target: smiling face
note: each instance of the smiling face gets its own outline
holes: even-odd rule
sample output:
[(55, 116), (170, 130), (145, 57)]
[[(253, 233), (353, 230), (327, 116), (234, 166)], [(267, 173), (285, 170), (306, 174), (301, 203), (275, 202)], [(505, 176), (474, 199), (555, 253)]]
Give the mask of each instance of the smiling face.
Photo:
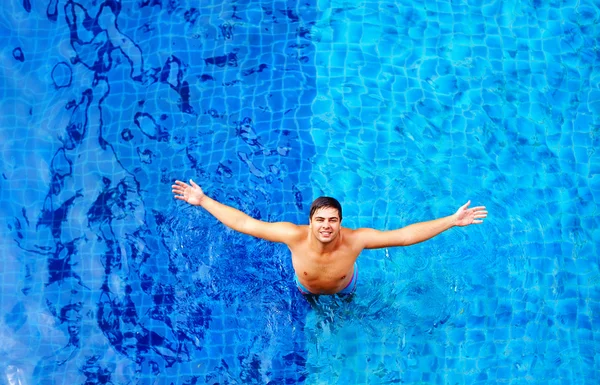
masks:
[(337, 209), (330, 207), (324, 207), (316, 210), (310, 220), (310, 226), (313, 236), (322, 243), (329, 243), (336, 239), (340, 232), (341, 226), (341, 220)]

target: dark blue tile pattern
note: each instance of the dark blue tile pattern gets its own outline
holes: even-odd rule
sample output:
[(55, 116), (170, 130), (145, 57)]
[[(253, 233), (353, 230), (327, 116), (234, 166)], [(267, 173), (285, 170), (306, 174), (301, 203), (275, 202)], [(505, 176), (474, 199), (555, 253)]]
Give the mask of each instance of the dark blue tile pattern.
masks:
[(6, 41), (1, 72), (3, 157), (0, 201), (4, 220), (1, 307), (0, 383), (44, 384), (209, 383), (303, 383), (306, 357), (302, 324), (308, 307), (292, 285), (290, 256), (280, 245), (271, 245), (232, 233), (201, 211), (174, 202), (169, 188), (175, 179), (195, 179), (212, 196), (263, 219), (303, 221), (310, 192), (306, 177), (314, 151), (309, 129), (310, 104), (315, 94), (314, 45), (302, 32), (315, 21), (314, 4), (277, 2), (188, 3), (181, 1), (54, 1), (11, 3), (0, 12), (0, 34)]

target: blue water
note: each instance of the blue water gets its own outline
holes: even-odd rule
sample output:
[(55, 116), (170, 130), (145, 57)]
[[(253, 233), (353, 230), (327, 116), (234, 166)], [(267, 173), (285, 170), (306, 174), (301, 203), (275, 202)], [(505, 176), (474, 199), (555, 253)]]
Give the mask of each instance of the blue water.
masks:
[[(274, 1), (187, 2), (178, 0), (96, 1), (8, 0), (0, 11), (0, 127), (1, 143), (0, 212), (2, 216), (0, 279), (0, 385), (59, 384), (597, 384), (600, 380), (600, 228), (598, 212), (600, 190), (600, 52), (598, 45), (600, 9), (594, 1), (462, 1)], [(194, 178), (209, 195), (263, 220), (306, 223), (311, 200), (322, 194), (336, 196), (344, 207), (344, 226), (389, 229), (450, 214), (469, 199), (488, 208), (490, 215), (484, 225), (453, 229), (425, 243), (405, 248), (365, 251), (358, 261), (361, 273), (355, 298), (322, 297), (308, 302), (296, 290), (287, 248), (233, 233), (201, 210), (172, 200), (171, 181)]]

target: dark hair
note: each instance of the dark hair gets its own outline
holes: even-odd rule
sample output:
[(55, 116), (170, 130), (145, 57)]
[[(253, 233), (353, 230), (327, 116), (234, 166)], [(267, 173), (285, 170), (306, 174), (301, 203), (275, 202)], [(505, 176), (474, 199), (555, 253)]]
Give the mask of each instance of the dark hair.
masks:
[(335, 198), (322, 196), (314, 200), (311, 206), (309, 217), (309, 220), (311, 220), (314, 213), (318, 210), (322, 208), (333, 208), (338, 211), (340, 222), (342, 218), (342, 211), (341, 204)]

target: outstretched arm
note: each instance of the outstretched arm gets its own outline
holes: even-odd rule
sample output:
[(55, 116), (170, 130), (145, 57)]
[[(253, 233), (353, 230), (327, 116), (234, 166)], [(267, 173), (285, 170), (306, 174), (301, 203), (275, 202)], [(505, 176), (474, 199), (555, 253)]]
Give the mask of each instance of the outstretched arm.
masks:
[(220, 203), (205, 195), (200, 186), (190, 179), (190, 184), (183, 182), (177, 180), (172, 187), (172, 191), (175, 195), (175, 198), (196, 206), (201, 206), (217, 219), (228, 227), (236, 231), (274, 242), (288, 243), (300, 234), (300, 227), (294, 224), (287, 222), (281, 222), (273, 223), (257, 220), (242, 212), (232, 207)]
[(413, 224), (397, 230), (387, 231), (380, 231), (366, 228), (356, 230), (359, 237), (363, 240), (365, 248), (370, 249), (399, 246), (406, 246), (416, 244), (427, 240), (455, 226), (466, 226), (472, 224), (481, 224), (487, 216), (487, 212), (484, 206), (480, 206), (469, 209), (470, 201), (465, 204), (454, 214), (446, 217), (424, 222)]

